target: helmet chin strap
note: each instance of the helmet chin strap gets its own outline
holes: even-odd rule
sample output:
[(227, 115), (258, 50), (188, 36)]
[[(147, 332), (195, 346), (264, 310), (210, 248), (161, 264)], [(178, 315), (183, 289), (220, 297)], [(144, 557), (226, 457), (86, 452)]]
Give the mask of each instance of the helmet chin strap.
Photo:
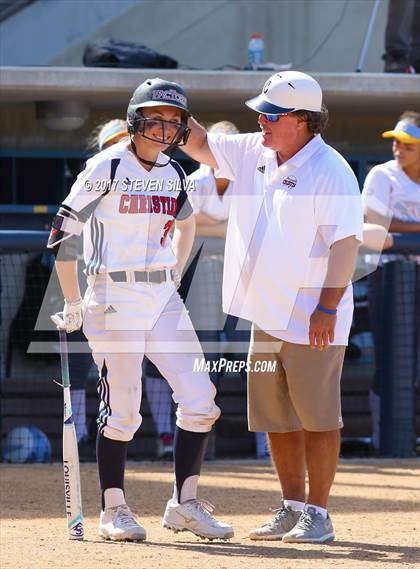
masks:
[(172, 161), (174, 152), (175, 152), (176, 148), (177, 147), (173, 145), (168, 147), (170, 149), (169, 152), (169, 158), (167, 162), (162, 164), (155, 161), (151, 161), (144, 158), (139, 155), (137, 151), (136, 147), (133, 141), (132, 137), (130, 137), (131, 143), (131, 148), (133, 152), (139, 161), (149, 166), (154, 167), (162, 167), (166, 166)]

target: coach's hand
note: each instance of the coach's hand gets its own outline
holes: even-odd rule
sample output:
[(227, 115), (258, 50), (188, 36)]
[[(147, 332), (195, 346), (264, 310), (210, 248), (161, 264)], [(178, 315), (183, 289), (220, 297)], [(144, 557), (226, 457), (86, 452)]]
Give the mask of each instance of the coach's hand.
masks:
[(84, 305), (84, 301), (81, 297), (79, 300), (71, 302), (66, 300), (63, 311), (50, 316), (57, 328), (64, 330), (68, 333), (73, 332), (81, 328), (82, 324), (85, 307)]
[(334, 333), (337, 319), (336, 315), (327, 314), (315, 309), (310, 318), (309, 334), (310, 349), (315, 349), (316, 348), (321, 351), (328, 348), (328, 345), (334, 341)]

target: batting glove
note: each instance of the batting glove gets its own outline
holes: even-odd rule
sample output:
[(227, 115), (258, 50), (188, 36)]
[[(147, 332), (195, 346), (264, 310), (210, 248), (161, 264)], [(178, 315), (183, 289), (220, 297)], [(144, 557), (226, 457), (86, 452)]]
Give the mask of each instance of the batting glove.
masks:
[(61, 312), (51, 315), (51, 319), (58, 328), (64, 330), (68, 333), (73, 332), (81, 328), (82, 324), (85, 307), (84, 305), (84, 301), (81, 297), (79, 300), (71, 302), (66, 300), (65, 301), (63, 312)]

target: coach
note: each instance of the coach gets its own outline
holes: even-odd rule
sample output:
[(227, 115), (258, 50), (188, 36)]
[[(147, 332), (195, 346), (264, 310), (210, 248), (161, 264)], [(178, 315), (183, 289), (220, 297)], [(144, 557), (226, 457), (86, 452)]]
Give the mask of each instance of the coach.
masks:
[[(217, 176), (235, 181), (227, 233), (223, 291), (224, 311), (253, 322), (249, 357), (251, 363), (248, 381), (248, 418), (250, 431), (268, 431), (272, 457), (279, 477), (283, 499), (272, 520), (249, 534), (251, 539), (281, 539), (285, 542), (323, 543), (334, 540), (334, 531), (327, 509), (328, 497), (335, 475), (340, 446), (340, 430), (343, 426), (340, 401), (340, 381), (345, 349), (352, 320), (353, 308), (351, 279), (362, 234), (363, 217), (359, 188), (353, 172), (341, 155), (323, 141), (320, 134), (326, 126), (329, 114), (322, 102), (322, 89), (313, 78), (303, 73), (291, 71), (273, 75), (264, 85), (262, 93), (245, 104), (258, 113), (258, 124), (261, 132), (235, 135), (210, 135), (194, 120), (190, 119), (191, 134), (186, 150), (193, 158), (214, 168)], [(258, 373), (262, 359), (275, 362), (275, 371)], [(305, 495), (305, 469), (308, 473), (309, 493)]]

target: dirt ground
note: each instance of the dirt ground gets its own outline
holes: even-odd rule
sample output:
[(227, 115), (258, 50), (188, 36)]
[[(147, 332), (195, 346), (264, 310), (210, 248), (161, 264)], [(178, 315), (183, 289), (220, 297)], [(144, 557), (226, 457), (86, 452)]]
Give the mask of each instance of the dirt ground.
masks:
[(161, 517), (172, 486), (171, 464), (153, 463), (128, 463), (126, 493), (132, 509), (137, 512), (148, 533), (148, 541), (141, 543), (119, 543), (103, 542), (97, 535), (99, 497), (96, 467), (92, 464), (83, 464), (81, 469), (85, 522), (85, 541), (77, 542), (68, 540), (64, 515), (63, 481), (61, 465), (0, 465), (1, 541), (1, 569), (106, 569), (110, 568), (127, 569), (237, 569), (242, 568), (263, 569), (305, 569), (341, 567), (345, 569), (382, 567), (385, 562), (401, 567), (420, 567), (420, 533), (418, 460), (341, 461), (331, 497), (330, 509), (337, 540), (331, 545), (295, 545), (278, 542), (252, 542), (247, 537), (248, 530), (270, 518), (269, 508), (278, 506), (279, 490), (271, 465), (260, 461), (221, 461), (205, 463), (200, 484), (200, 495), (216, 505), (216, 516), (235, 525), (235, 537), (229, 542), (206, 542), (188, 533), (175, 534), (161, 527)]

